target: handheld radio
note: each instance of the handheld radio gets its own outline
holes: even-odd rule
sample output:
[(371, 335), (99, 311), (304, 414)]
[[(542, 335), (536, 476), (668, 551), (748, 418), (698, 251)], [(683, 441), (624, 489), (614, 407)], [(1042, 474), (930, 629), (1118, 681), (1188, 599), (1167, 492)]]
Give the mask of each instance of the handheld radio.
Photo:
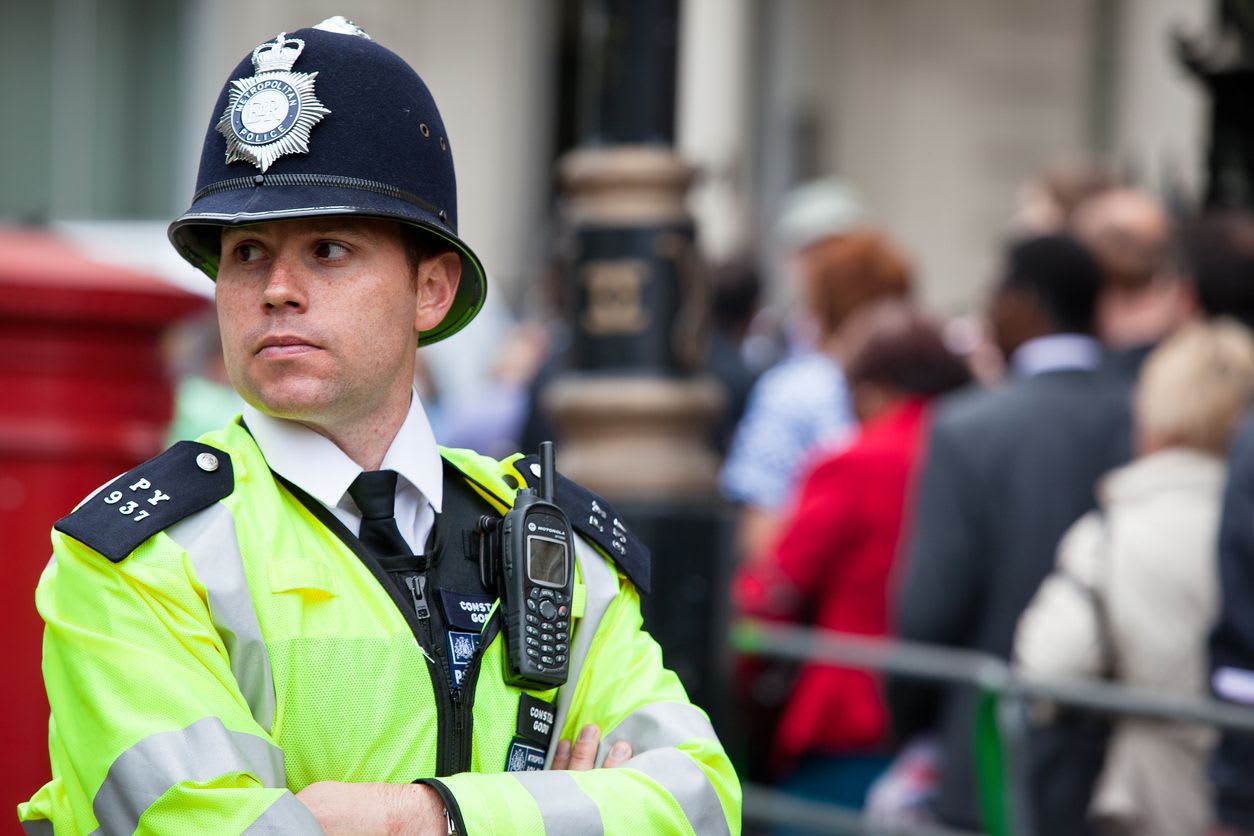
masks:
[(546, 689), (562, 685), (568, 677), (573, 569), (573, 540), (570, 522), (563, 511), (553, 502), (554, 478), (554, 443), (541, 442), (539, 492), (528, 487), (518, 491), (513, 508), (500, 519), (484, 516), (479, 521), (481, 579), (486, 589), (495, 590), (499, 598), (505, 645), (505, 683), (526, 689)]

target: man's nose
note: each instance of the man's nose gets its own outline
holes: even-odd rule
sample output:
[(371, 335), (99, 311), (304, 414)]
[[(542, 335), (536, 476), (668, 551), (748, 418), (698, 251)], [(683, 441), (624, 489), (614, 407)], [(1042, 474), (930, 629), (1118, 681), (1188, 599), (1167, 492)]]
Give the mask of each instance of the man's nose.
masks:
[(304, 310), (307, 306), (307, 297), (298, 259), (290, 254), (280, 251), (274, 258), (263, 295), (266, 307), (270, 309), (287, 309)]

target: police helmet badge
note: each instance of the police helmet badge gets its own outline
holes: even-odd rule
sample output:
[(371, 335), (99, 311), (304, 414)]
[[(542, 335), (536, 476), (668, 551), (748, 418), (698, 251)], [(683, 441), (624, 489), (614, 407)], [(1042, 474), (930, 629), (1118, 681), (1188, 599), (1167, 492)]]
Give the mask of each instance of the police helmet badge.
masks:
[(230, 81), (231, 90), (227, 106), (215, 128), (227, 139), (226, 164), (241, 160), (253, 163), (264, 173), (279, 157), (287, 154), (308, 153), (310, 131), (330, 111), (316, 97), (313, 84), (318, 73), (292, 72), (292, 67), (304, 49), (304, 41), (281, 33), (275, 39), (257, 46), (251, 55), (256, 75)]

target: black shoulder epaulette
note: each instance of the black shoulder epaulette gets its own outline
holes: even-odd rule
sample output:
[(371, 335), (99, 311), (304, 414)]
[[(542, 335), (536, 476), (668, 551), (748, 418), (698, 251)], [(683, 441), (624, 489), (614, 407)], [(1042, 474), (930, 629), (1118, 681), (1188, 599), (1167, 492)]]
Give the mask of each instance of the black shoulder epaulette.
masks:
[[(600, 547), (642, 592), (649, 592), (651, 571), (651, 555), (648, 547), (627, 528), (607, 501), (558, 473), (554, 484), (554, 501), (566, 513), (575, 529), (586, 538)], [(515, 469), (538, 486), (539, 458), (532, 454), (515, 462)]]
[(97, 551), (115, 563), (120, 562), (149, 537), (228, 496), (234, 489), (233, 469), (228, 453), (198, 442), (180, 441), (164, 452), (120, 476), (98, 491), (70, 514), (57, 521), (54, 528)]

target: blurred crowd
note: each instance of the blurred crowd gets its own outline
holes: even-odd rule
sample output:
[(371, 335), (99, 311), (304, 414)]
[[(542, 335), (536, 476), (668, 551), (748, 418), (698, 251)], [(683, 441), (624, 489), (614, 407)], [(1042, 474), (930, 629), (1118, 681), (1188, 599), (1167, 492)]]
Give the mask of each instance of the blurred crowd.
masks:
[[(788, 355), (757, 378), (730, 442), (721, 489), (740, 508), (733, 601), (740, 614), (869, 636), (892, 637), (995, 654), (1039, 675), (1102, 678), (1162, 693), (1254, 701), (1254, 335), (1254, 218), (1232, 212), (1183, 213), (1089, 165), (1049, 169), (1024, 187), (1002, 233), (999, 265), (978, 328), (945, 326), (919, 310), (909, 260), (846, 186), (828, 181), (805, 186), (780, 213), (799, 302), (786, 318)], [(859, 670), (745, 662), (737, 673), (750, 776), (801, 796), (858, 808), (880, 822), (934, 822), (975, 831), (987, 823), (990, 800), (979, 793), (982, 695), (974, 688), (936, 686)], [(1220, 735), (1212, 728), (1087, 715), (1058, 706), (1033, 706), (1027, 770), (1036, 833), (1159, 834), (1243, 833), (1254, 827), (1254, 747), (1239, 735)]]

